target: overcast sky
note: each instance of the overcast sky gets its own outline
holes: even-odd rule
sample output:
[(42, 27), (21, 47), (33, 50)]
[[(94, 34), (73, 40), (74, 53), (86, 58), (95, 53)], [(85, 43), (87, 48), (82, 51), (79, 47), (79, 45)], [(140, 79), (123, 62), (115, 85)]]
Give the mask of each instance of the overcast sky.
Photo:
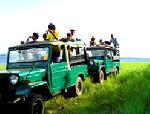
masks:
[(90, 40), (91, 36), (96, 36), (97, 41), (101, 38), (104, 40), (110, 40), (110, 34), (114, 33), (114, 35), (118, 40), (120, 44), (121, 57), (150, 57), (150, 31), (149, 33), (150, 27), (150, 4), (149, 0), (0, 0), (0, 53), (6, 52), (8, 47), (19, 44), (23, 39), (24, 41), (34, 32), (39, 32), (40, 36), (39, 40), (43, 40), (41, 35), (47, 30), (47, 26), (51, 21), (56, 25), (56, 29), (60, 32), (60, 38), (65, 37), (66, 33), (68, 32), (70, 28), (74, 28), (76, 31), (76, 37), (80, 38), (88, 44)]

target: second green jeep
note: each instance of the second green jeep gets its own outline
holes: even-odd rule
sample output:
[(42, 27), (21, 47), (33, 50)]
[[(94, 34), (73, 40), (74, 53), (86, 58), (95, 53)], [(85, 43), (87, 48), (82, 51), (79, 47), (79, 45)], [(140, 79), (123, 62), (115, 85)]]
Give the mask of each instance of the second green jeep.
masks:
[(89, 56), (88, 68), (88, 72), (91, 76), (93, 80), (93, 82), (103, 83), (104, 80), (106, 80), (108, 75), (106, 74), (110, 74), (110, 73), (115, 75), (119, 73), (120, 63), (119, 50), (117, 48), (111, 47), (87, 47), (87, 52)]

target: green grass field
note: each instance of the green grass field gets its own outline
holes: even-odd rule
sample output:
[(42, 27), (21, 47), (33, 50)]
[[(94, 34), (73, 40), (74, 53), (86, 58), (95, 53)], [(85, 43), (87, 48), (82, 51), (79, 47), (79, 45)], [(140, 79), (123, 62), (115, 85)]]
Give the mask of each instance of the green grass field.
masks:
[(104, 85), (96, 84), (91, 83), (89, 79), (87, 79), (84, 83), (84, 91), (82, 96), (74, 98), (66, 99), (60, 95), (50, 100), (45, 103), (46, 110), (46, 114), (98, 114), (150, 114), (150, 63), (136, 63), (132, 62), (134, 63), (122, 63), (121, 66), (121, 70), (119, 75), (115, 77), (111, 77), (106, 81)]
[(3, 70), (5, 70), (5, 66), (4, 65), (0, 65), (0, 71)]
[[(91, 83), (89, 79), (87, 79), (84, 83), (84, 88), (83, 95), (79, 97), (65, 99), (63, 96), (59, 95), (44, 103), (46, 108), (45, 114), (150, 114), (150, 63), (136, 63), (132, 62), (134, 63), (121, 63), (121, 67), (120, 74), (115, 77), (109, 77), (107, 81), (105, 81), (104, 85), (96, 84)], [(0, 69), (4, 69), (6, 67), (0, 67)]]

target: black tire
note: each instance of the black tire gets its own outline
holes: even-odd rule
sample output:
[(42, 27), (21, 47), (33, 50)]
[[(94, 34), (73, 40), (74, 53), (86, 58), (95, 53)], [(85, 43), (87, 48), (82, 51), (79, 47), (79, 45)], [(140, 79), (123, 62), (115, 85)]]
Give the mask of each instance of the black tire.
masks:
[(118, 75), (119, 73), (119, 67), (115, 67), (117, 68)]
[(117, 68), (115, 68), (113, 73), (115, 77), (117, 74), (119, 74), (119, 72)]
[(98, 83), (99, 83), (103, 84), (104, 82), (105, 75), (103, 71), (101, 70), (100, 69), (98, 76)]
[[(6, 106), (4, 104), (0, 104), (0, 114), (5, 114), (7, 109), (6, 110)], [(8, 106), (7, 108), (9, 109)]]
[(78, 77), (76, 83), (76, 85), (72, 86), (72, 87), (67, 89), (67, 93), (68, 97), (74, 97), (82, 95), (83, 86), (81, 77)]
[(27, 113), (30, 114), (44, 114), (44, 106), (43, 99), (41, 95), (29, 95), (26, 101), (27, 109)]

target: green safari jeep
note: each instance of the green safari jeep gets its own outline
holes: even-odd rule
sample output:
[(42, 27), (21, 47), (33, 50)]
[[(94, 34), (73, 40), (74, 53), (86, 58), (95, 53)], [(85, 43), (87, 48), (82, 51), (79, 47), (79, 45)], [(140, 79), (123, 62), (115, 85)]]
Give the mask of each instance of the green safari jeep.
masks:
[(87, 58), (89, 58), (88, 61), (89, 59), (88, 66), (88, 73), (91, 75), (93, 82), (98, 83), (103, 83), (105, 79), (106, 80), (107, 80), (107, 76), (109, 76), (106, 74), (110, 74), (110, 73), (115, 75), (119, 73), (120, 63), (119, 50), (117, 48), (111, 47), (87, 47), (87, 53), (89, 57)]
[(85, 44), (80, 41), (68, 42), (48, 42), (43, 41), (39, 42), (33, 43), (28, 43), (12, 47), (9, 48), (8, 54), (6, 72), (0, 72), (0, 104), (8, 103), (17, 104), (25, 104), (28, 112), (28, 114), (44, 114), (44, 108), (43, 101), (47, 100), (53, 96), (57, 94), (65, 91), (68, 96), (78, 96), (82, 94), (82, 87), (83, 89), (82, 81), (86, 79), (87, 74), (86, 55), (86, 51)]

